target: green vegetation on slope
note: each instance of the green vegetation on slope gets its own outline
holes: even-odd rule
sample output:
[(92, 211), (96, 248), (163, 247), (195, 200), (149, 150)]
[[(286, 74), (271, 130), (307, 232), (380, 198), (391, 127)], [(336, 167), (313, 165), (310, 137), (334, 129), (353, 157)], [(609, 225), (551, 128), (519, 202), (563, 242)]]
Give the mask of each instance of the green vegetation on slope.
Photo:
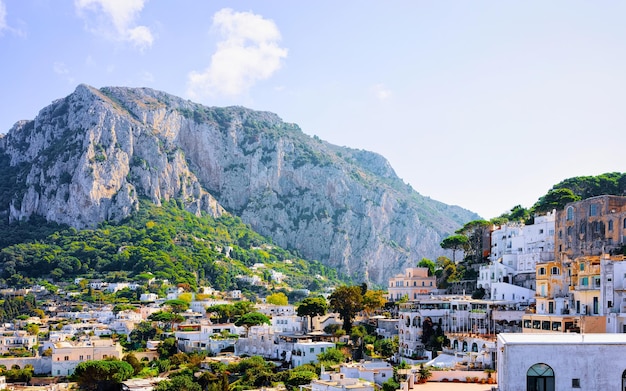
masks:
[(268, 240), (253, 231), (237, 217), (226, 215), (215, 219), (205, 215), (198, 217), (184, 210), (178, 202), (173, 199), (159, 207), (147, 202), (142, 202), (139, 210), (120, 224), (103, 223), (98, 229), (77, 230), (44, 223), (40, 220), (1, 227), (5, 235), (0, 253), (1, 276), (7, 284), (18, 287), (26, 285), (38, 278), (51, 278), (56, 281), (68, 281), (79, 276), (114, 279), (132, 279), (150, 271), (158, 279), (166, 279), (175, 284), (188, 284), (193, 290), (200, 284), (208, 284), (220, 290), (242, 288), (242, 282), (235, 276), (251, 274), (250, 266), (260, 262), (266, 266), (261, 276), (267, 283), (271, 280), (267, 268), (286, 274), (286, 284), (294, 288), (305, 288), (311, 285), (320, 287), (318, 275), (324, 277), (322, 282), (336, 280), (336, 271), (326, 267), (316, 260), (308, 262), (281, 248), (271, 244)]

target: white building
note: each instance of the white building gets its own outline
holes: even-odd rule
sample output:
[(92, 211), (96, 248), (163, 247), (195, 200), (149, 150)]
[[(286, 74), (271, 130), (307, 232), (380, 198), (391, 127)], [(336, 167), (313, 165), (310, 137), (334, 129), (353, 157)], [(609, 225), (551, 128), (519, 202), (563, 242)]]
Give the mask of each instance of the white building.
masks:
[(313, 380), (310, 385), (311, 391), (344, 391), (348, 390), (353, 391), (374, 391), (376, 387), (374, 383), (356, 378), (351, 378), (342, 373), (336, 373), (322, 372), (319, 380)]
[(153, 293), (142, 293), (140, 296), (140, 301), (143, 302), (154, 302), (159, 298), (157, 294)]
[(623, 357), (626, 346), (626, 334), (608, 334), (604, 333), (582, 334), (569, 333), (559, 334), (536, 334), (500, 333), (497, 341), (498, 357), (497, 366), (499, 391), (539, 390), (546, 391), (597, 390), (626, 390), (626, 362)]
[(393, 377), (393, 367), (387, 361), (367, 361), (369, 362), (349, 363), (341, 363), (338, 371), (343, 374), (348, 378), (360, 379), (381, 385), (388, 380)]
[(318, 361), (317, 356), (331, 348), (335, 348), (336, 344), (329, 342), (323, 342), (302, 341), (293, 343), (293, 353), (291, 359), (292, 366), (295, 367), (309, 363), (315, 363)]
[(308, 318), (303, 318), (296, 315), (274, 315), (271, 319), (271, 325), (276, 331), (286, 333), (302, 333), (303, 329), (303, 320)]
[[(535, 264), (554, 260), (555, 238), (555, 219), (556, 215), (554, 211), (541, 216), (535, 216), (534, 223), (529, 225), (517, 222), (511, 222), (500, 226), (491, 233), (491, 247), (490, 260), (492, 264), (501, 264), (507, 267), (507, 272), (500, 275), (500, 270), (489, 270), (490, 282), (504, 282), (513, 284), (522, 285), (529, 289), (534, 289)], [(480, 283), (488, 290), (488, 283), (481, 271)]]

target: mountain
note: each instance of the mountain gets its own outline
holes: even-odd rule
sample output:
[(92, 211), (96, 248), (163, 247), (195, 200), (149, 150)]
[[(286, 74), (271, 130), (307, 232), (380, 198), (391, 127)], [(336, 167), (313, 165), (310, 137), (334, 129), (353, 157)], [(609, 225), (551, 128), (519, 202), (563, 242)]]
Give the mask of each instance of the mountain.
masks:
[(306, 259), (317, 260), (356, 280), (383, 283), (392, 275), (425, 257), (433, 259), (442, 254), (439, 242), (467, 222), (480, 217), (458, 206), (450, 206), (421, 195), (397, 177), (393, 169), (383, 157), (371, 152), (336, 146), (304, 134), (297, 125), (283, 122), (276, 114), (239, 107), (207, 107), (153, 89), (112, 87), (99, 89), (80, 84), (73, 93), (41, 110), (33, 121), (18, 121), (0, 140), (0, 213), (10, 221), (19, 221), (34, 215), (77, 228), (93, 228), (103, 221), (118, 222), (139, 208), (141, 198), (157, 204), (172, 199), (180, 200), (188, 211), (198, 214), (205, 212), (214, 217), (232, 213), (281, 247), (296, 251)]

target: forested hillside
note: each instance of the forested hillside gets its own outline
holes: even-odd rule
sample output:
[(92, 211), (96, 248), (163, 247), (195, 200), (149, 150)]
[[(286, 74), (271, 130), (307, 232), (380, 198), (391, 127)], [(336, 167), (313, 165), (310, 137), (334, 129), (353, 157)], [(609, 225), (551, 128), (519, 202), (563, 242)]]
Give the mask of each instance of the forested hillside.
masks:
[(251, 275), (251, 266), (260, 262), (266, 266), (259, 274), (266, 282), (270, 282), (269, 269), (284, 273), (286, 277), (284, 286), (317, 290), (337, 280), (337, 272), (316, 261), (308, 262), (275, 245), (253, 231), (238, 218), (227, 214), (215, 219), (206, 215), (199, 217), (184, 210), (178, 202), (173, 200), (158, 207), (149, 202), (142, 202), (141, 208), (119, 224), (104, 223), (97, 229), (78, 230), (36, 220), (2, 228), (4, 235), (1, 241), (7, 246), (0, 251), (1, 276), (10, 286), (18, 287), (30, 284), (39, 278), (51, 278), (56, 281), (69, 281), (78, 276), (106, 279), (110, 281), (145, 280), (152, 274), (158, 279), (166, 279), (173, 283), (187, 284), (193, 289), (202, 284), (208, 284), (220, 290), (239, 288), (259, 292), (266, 288), (259, 286), (253, 287), (237, 279), (237, 275)]

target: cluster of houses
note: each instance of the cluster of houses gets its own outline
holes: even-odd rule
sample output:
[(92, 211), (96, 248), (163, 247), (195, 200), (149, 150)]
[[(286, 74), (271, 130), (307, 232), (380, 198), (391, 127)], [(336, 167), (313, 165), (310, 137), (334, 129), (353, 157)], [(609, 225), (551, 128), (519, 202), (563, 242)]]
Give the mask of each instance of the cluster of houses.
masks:
[[(464, 287), (470, 292), (480, 288), (485, 290), (483, 299), (472, 299), (464, 295), (459, 296), (443, 295), (436, 288), (426, 270), (410, 269), (390, 280), (388, 289), (390, 300), (406, 297), (408, 301), (399, 305), (399, 355), (405, 359), (418, 358), (424, 353), (421, 338), (423, 321), (427, 318), (443, 329), (451, 341), (451, 347), (443, 352), (454, 356), (453, 365), (497, 368), (500, 390), (626, 389), (626, 362), (620, 354), (626, 347), (626, 264), (623, 253), (626, 242), (626, 197), (604, 195), (570, 203), (563, 208), (534, 218), (534, 224), (510, 223), (493, 227), (485, 243), (489, 261), (479, 267), (477, 282)], [(611, 362), (599, 372), (594, 362)]]
[[(388, 280), (388, 299), (398, 303), (391, 317), (375, 316), (368, 319), (379, 335), (388, 338), (398, 337), (399, 348), (395, 357), (396, 362), (423, 363), (448, 370), (446, 377), (463, 376), (469, 371), (489, 373), (497, 369), (499, 390), (528, 389), (626, 389), (626, 363), (619, 354), (626, 346), (626, 266), (622, 249), (626, 241), (626, 197), (600, 196), (568, 204), (563, 208), (535, 218), (533, 224), (509, 223), (492, 227), (487, 243), (489, 262), (478, 266), (478, 280), (463, 287), (467, 292), (452, 294), (437, 289), (436, 279), (423, 267), (410, 268)], [(207, 307), (240, 299), (241, 291), (225, 293), (221, 299), (194, 300), (174, 332), (180, 350), (186, 352), (201, 351), (214, 353), (231, 350), (237, 355), (259, 355), (294, 367), (317, 361), (317, 356), (335, 346), (335, 337), (322, 331), (329, 324), (342, 324), (336, 313), (315, 317), (309, 330), (309, 320), (298, 316), (293, 305), (257, 304), (256, 310), (271, 317), (271, 324), (244, 329), (233, 324), (214, 324), (205, 312)], [(47, 311), (66, 321), (62, 327), (49, 331), (49, 340), (42, 341), (11, 324), (0, 329), (0, 354), (18, 346), (28, 349), (39, 347), (37, 357), (0, 358), (0, 363), (8, 367), (32, 364), (36, 372), (61, 376), (71, 374), (78, 363), (85, 360), (123, 356), (122, 348), (114, 340), (97, 337), (114, 334), (130, 334), (136, 325), (161, 309), (162, 301), (179, 297), (183, 290), (171, 289), (165, 299), (149, 294), (141, 295), (141, 307), (114, 313), (111, 306), (95, 306), (82, 311)], [(385, 362), (344, 364), (337, 373), (323, 372), (321, 378), (308, 386), (313, 390), (355, 389), (372, 390), (392, 376), (391, 367)], [(451, 341), (437, 354), (427, 351), (422, 340), (424, 322), (429, 322)], [(602, 368), (603, 376), (592, 375), (591, 356), (612, 362)], [(133, 289), (132, 283), (98, 285), (90, 281), (92, 289), (108, 290)], [(155, 341), (143, 355), (148, 359), (155, 358)], [(409, 375), (402, 387), (409, 390), (416, 384)], [(472, 298), (470, 294), (481, 287), (485, 294), (483, 298)]]

